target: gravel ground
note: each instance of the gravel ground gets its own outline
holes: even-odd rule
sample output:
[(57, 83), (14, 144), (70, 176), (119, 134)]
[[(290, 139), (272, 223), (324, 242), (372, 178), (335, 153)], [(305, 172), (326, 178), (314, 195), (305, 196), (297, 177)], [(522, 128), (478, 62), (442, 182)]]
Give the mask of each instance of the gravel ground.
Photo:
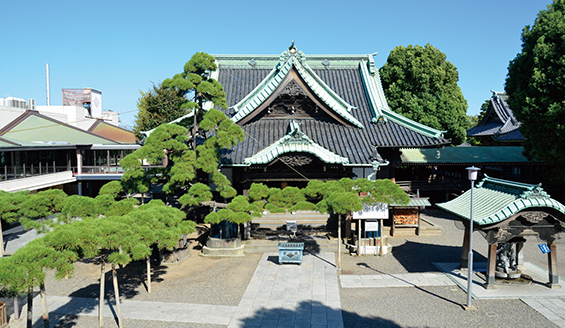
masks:
[[(122, 322), (124, 328), (221, 328), (226, 327), (225, 325), (203, 324), (180, 322), (154, 321), (152, 320), (140, 320), (124, 319)], [(50, 325), (55, 328), (79, 328), (98, 327), (98, 318), (91, 316), (53, 316), (53, 322), (60, 319), (62, 321), (55, 325)], [(118, 327), (116, 320), (111, 318), (104, 318), (104, 328), (111, 328)], [(43, 328), (43, 322), (37, 322), (34, 326), (34, 328)]]
[[(177, 265), (154, 267), (152, 273), (152, 294), (147, 293), (145, 282), (145, 262), (137, 262), (117, 271), (120, 288), (120, 295), (122, 300), (173, 302), (237, 306), (246, 289), (262, 254), (250, 254), (244, 257), (234, 258), (206, 258), (198, 255), (199, 250), (193, 248), (191, 257)], [(55, 280), (53, 272), (48, 272), (46, 287), (48, 295), (98, 298), (99, 293), (99, 284), (100, 266), (90, 262), (77, 262), (75, 266), (76, 271), (71, 279)], [(106, 271), (106, 297), (114, 299), (111, 272)]]
[(478, 309), (474, 311), (464, 311), (460, 304), (466, 304), (467, 296), (461, 289), (455, 286), (446, 287), (414, 287), (360, 289), (356, 288), (340, 289), (344, 328), (377, 327), (387, 328), (400, 327), (521, 327), (527, 328), (546, 327), (557, 327), (543, 316), (519, 300), (473, 300), (473, 305)]

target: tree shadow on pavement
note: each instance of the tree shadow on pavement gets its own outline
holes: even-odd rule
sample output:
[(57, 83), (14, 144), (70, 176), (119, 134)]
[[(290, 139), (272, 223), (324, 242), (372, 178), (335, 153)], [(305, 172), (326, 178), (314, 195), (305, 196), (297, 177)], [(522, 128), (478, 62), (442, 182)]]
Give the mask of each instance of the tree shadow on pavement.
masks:
[(244, 327), (319, 327), (339, 327), (338, 323), (342, 318), (344, 327), (373, 327), (398, 328), (402, 327), (390, 320), (377, 317), (362, 317), (355, 313), (334, 309), (327, 306), (317, 301), (301, 301), (294, 310), (279, 308), (275, 308), (271, 309), (263, 308), (256, 309), (250, 316), (239, 320), (238, 325)]
[[(408, 241), (401, 245), (394, 247), (392, 253), (393, 257), (409, 272), (439, 272), (438, 268), (434, 266), (433, 262), (455, 262), (459, 263), (461, 258), (461, 253), (462, 247), (442, 245), (423, 243), (411, 241)], [(486, 262), (487, 260), (484, 256), (476, 252), (474, 254), (474, 262)]]
[[(73, 292), (68, 296), (72, 298), (85, 298), (89, 300), (82, 302), (75, 302), (71, 305), (66, 303), (57, 310), (61, 311), (62, 308), (68, 309), (71, 313), (63, 316), (57, 313), (52, 313), (58, 309), (50, 309), (50, 316), (55, 317), (55, 320), (51, 320), (52, 327), (54, 322), (61, 320), (55, 327), (73, 327), (76, 323), (78, 316), (75, 314), (93, 311), (98, 309), (98, 300), (100, 293), (100, 287), (99, 283), (92, 283)], [(120, 297), (120, 300), (130, 299), (141, 293), (146, 293), (146, 265), (145, 261), (134, 261), (121, 269), (117, 268), (117, 273)], [(110, 270), (105, 273), (105, 290), (104, 294), (105, 304), (109, 306), (114, 318), (104, 318), (105, 321), (115, 321), (117, 325), (117, 311), (115, 305), (115, 297), (112, 279), (112, 272)], [(162, 275), (166, 274), (166, 266), (160, 266), (156, 267), (152, 265), (152, 284), (163, 281)], [(97, 265), (98, 270), (100, 270), (100, 258), (96, 258), (91, 260), (84, 260), (85, 263), (91, 263)], [(106, 263), (107, 271), (111, 266), (111, 264)], [(36, 322), (44, 323), (41, 318)]]

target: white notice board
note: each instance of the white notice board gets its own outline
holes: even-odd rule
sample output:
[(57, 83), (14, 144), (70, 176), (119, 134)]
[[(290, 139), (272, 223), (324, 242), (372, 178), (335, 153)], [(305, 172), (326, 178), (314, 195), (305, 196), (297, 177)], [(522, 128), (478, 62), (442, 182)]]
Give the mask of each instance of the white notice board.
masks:
[(353, 212), (353, 219), (389, 219), (389, 213), (388, 204), (384, 203), (376, 203), (371, 205), (363, 204), (363, 210), (357, 212)]

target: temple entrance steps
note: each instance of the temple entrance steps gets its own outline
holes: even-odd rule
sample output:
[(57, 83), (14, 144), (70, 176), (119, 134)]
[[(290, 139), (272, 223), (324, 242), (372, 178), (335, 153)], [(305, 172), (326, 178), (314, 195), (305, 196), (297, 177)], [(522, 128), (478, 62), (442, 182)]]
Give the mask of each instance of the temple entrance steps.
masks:
[(307, 230), (310, 228), (326, 228), (328, 231), (337, 229), (337, 217), (329, 214), (324, 214), (314, 211), (298, 211), (294, 213), (264, 213), (261, 218), (254, 218), (252, 221), (253, 228), (260, 229), (286, 230), (286, 221), (296, 221), (298, 226), (299, 231), (303, 230)]
[[(310, 239), (291, 240), (294, 241), (304, 242), (304, 252), (315, 254), (326, 252), (336, 252), (337, 248), (337, 239), (330, 240), (323, 236), (305, 236)], [(245, 248), (245, 253), (277, 253), (278, 249), (277, 247), (280, 242), (287, 242), (290, 240), (245, 240), (243, 244)]]

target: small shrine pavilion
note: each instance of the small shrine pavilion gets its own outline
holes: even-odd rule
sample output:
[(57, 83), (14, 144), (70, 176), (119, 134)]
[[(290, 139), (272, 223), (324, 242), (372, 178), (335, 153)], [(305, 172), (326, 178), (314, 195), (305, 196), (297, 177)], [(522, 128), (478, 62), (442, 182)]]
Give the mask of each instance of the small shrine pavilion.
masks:
[[(552, 198), (538, 185), (534, 185), (493, 178), (486, 176), (475, 186), (473, 198), (473, 221), (474, 231), (480, 231), (485, 234), (488, 244), (488, 258), (485, 289), (494, 288), (495, 279), (497, 268), (497, 248), (500, 252), (499, 245), (507, 245), (506, 249), (511, 249), (515, 260), (519, 266), (521, 259), (520, 253), (523, 248), (526, 236), (536, 236), (545, 242), (549, 248), (548, 261), (549, 281), (547, 285), (551, 288), (557, 287), (558, 281), (557, 269), (556, 240), (560, 238), (559, 234), (565, 230), (565, 206)], [(436, 204), (442, 209), (453, 214), (462, 219), (466, 226), (461, 259), (461, 267), (467, 267), (470, 236), (470, 217), (471, 189), (460, 196), (448, 202)]]

